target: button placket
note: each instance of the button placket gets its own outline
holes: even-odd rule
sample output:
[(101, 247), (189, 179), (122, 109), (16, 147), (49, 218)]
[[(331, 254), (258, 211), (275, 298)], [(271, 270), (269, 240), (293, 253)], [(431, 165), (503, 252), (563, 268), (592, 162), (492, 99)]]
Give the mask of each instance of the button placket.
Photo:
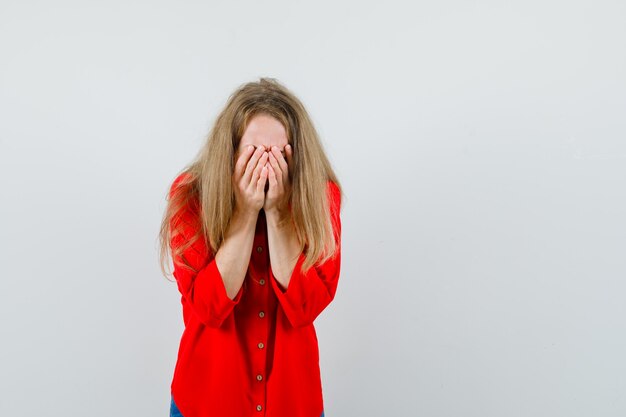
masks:
[[(258, 368), (255, 377), (256, 381), (260, 384), (259, 386), (260, 392), (259, 394), (261, 399), (265, 399), (265, 391), (266, 385), (262, 383), (264, 382), (264, 378), (263, 373), (266, 368), (267, 355), (264, 342), (267, 338), (267, 334), (269, 330), (267, 326), (266, 321), (259, 322), (259, 338), (257, 341), (256, 347), (258, 352), (259, 362)], [(261, 320), (265, 317), (265, 313), (264, 309), (268, 307), (265, 304), (259, 312), (258, 311), (259, 320)], [(257, 410), (260, 411), (260, 410), (257, 405)]]
[[(257, 253), (261, 253), (263, 250), (264, 249), (262, 244), (258, 244), (256, 248)], [(262, 278), (257, 281), (256, 282), (261, 285), (265, 285), (266, 281), (264, 278)], [(263, 265), (264, 264), (267, 262), (263, 261)]]
[[(264, 321), (268, 307), (268, 301), (266, 296), (260, 296), (257, 308), (259, 320), (264, 320), (258, 322), (257, 327), (257, 332), (256, 349), (259, 356), (255, 355), (258, 360), (255, 367), (253, 377), (257, 381), (254, 385), (258, 388), (255, 389), (257, 398), (256, 411), (261, 412), (264, 408), (264, 403), (266, 396), (266, 386), (264, 379), (267, 361), (267, 351), (265, 341), (267, 341), (269, 331), (268, 322)], [(256, 247), (257, 256), (254, 257), (259, 267), (254, 270), (258, 271), (263, 271), (267, 269), (269, 265), (269, 258), (266, 250), (267, 246), (267, 239), (263, 230), (264, 226), (262, 222), (259, 231), (262, 235), (257, 242)], [(267, 294), (268, 289), (266, 277), (253, 280), (259, 285), (258, 289), (261, 294)]]
[[(256, 345), (256, 349), (258, 353), (256, 365), (252, 376), (255, 380), (257, 402), (256, 411), (262, 411), (266, 395), (266, 385), (264, 379), (264, 374), (266, 370), (267, 358), (267, 350), (264, 342), (267, 340), (269, 330), (267, 322), (263, 320), (265, 317), (268, 306), (266, 296), (259, 297), (258, 312), (258, 319), (263, 321), (258, 322), (258, 327)], [(254, 279), (254, 281), (259, 284), (259, 290), (261, 294), (267, 294), (266, 277)], [(259, 269), (264, 270), (267, 263), (267, 254), (262, 254), (257, 259), (260, 264), (265, 267), (255, 269), (258, 271)], [(260, 242), (256, 246), (257, 253), (261, 254), (266, 246)]]

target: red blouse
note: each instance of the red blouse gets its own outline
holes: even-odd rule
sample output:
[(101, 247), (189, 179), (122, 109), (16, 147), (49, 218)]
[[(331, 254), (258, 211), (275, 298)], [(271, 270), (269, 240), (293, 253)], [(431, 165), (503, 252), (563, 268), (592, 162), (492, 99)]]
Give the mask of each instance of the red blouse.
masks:
[[(182, 256), (200, 272), (196, 274), (175, 265), (173, 273), (181, 296), (183, 319), (185, 327), (181, 337), (177, 360), (171, 385), (171, 394), (183, 417), (320, 417), (323, 411), (323, 399), (319, 363), (318, 341), (313, 321), (334, 298), (340, 273), (340, 247), (341, 225), (339, 210), (340, 195), (337, 185), (329, 179), (327, 191), (338, 250), (337, 256), (318, 266), (314, 266), (304, 275), (299, 270), (306, 257), (301, 253), (293, 271), (287, 289), (283, 290), (272, 273), (269, 256), (265, 214), (261, 209), (257, 221), (252, 254), (244, 282), (234, 299), (229, 298), (213, 255), (209, 252), (202, 238), (198, 239)], [(171, 240), (172, 247), (176, 247), (192, 236), (198, 219), (197, 212), (189, 208), (183, 212), (184, 233)], [(171, 192), (184, 174), (172, 183)]]

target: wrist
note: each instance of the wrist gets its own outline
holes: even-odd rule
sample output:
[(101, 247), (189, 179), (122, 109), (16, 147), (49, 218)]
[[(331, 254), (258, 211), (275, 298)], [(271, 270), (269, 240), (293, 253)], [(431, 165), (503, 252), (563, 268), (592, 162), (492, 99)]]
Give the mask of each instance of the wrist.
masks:
[(266, 210), (265, 212), (267, 224), (271, 226), (282, 227), (286, 225), (291, 225), (291, 212), (287, 211), (282, 211), (275, 208), (274, 209)]
[(259, 211), (254, 209), (235, 208), (233, 211), (233, 217), (236, 217), (242, 219), (242, 220), (253, 221), (256, 223), (256, 220), (259, 214)]

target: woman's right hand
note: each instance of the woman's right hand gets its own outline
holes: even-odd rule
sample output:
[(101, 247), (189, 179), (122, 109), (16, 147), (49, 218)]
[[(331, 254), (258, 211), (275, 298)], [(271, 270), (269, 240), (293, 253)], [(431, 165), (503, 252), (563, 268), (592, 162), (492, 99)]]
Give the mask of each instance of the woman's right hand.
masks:
[(268, 168), (265, 166), (269, 156), (262, 145), (256, 148), (250, 144), (238, 157), (234, 169), (233, 177), (232, 177), (236, 203), (235, 210), (242, 212), (248, 212), (257, 214), (263, 206), (265, 198), (265, 187), (268, 176)]

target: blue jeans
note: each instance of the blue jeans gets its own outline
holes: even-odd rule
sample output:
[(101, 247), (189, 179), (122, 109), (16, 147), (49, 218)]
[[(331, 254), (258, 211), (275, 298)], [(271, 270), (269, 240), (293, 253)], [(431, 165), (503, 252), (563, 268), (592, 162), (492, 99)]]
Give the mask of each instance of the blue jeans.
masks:
[(183, 417), (179, 410), (178, 409), (174, 401), (173, 396), (171, 396), (170, 415), (170, 417)]
[[(171, 396), (170, 416), (171, 417), (183, 417), (179, 410), (178, 409), (174, 401), (173, 396)], [(325, 417), (324, 415), (324, 411), (322, 411), (322, 413), (320, 417)]]

